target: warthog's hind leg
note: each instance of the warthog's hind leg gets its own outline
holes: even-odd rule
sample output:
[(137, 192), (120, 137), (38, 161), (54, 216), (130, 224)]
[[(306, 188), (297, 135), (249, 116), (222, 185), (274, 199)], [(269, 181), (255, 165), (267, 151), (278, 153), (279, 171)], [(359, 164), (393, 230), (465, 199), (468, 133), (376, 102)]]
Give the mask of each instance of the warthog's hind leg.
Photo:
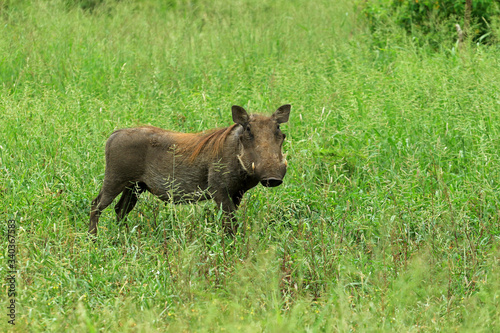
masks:
[(146, 188), (144, 183), (138, 183), (131, 186), (132, 187), (127, 187), (123, 190), (122, 195), (119, 201), (115, 207), (115, 211), (117, 215), (117, 220), (118, 222), (126, 218), (126, 216), (135, 206), (141, 193), (145, 191)]
[(89, 234), (93, 235), (97, 235), (97, 225), (101, 214), (104, 209), (109, 206), (119, 193), (120, 193), (124, 190), (127, 184), (126, 183), (114, 184), (110, 184), (105, 180), (102, 188), (100, 192), (96, 198), (92, 202), (90, 216), (89, 231), (88, 229)]

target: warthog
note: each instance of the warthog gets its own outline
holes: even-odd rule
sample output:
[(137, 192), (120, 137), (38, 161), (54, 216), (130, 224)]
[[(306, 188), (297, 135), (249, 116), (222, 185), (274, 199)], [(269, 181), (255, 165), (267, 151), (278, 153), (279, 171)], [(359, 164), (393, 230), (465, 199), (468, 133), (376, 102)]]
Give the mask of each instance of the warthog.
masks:
[(280, 129), (280, 124), (288, 122), (291, 105), (282, 105), (270, 117), (256, 114), (250, 115), (240, 106), (232, 106), (232, 116), (234, 124), (228, 127), (198, 134), (173, 132), (150, 126), (116, 130), (108, 139), (105, 148), (106, 165), (103, 185), (97, 197), (93, 200), (90, 215), (89, 234), (97, 235), (97, 225), (101, 212), (122, 192), (122, 196), (115, 207), (118, 221), (122, 220), (134, 207), (141, 193), (147, 190), (167, 202), (194, 202), (212, 198), (224, 212), (224, 228), (227, 233), (234, 234), (238, 229), (233, 213), (238, 207), (245, 192), (254, 187), (260, 182), (263, 186), (274, 187), (281, 184), (286, 172), (287, 162), (282, 153), (282, 146), (285, 136)]

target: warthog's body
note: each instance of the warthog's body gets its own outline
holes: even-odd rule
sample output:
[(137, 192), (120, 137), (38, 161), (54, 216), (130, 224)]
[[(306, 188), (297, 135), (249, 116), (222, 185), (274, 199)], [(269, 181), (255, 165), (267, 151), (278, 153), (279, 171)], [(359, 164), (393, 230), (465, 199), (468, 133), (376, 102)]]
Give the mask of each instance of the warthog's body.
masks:
[(243, 108), (236, 106), (232, 109), (234, 125), (207, 133), (195, 134), (171, 132), (151, 126), (117, 130), (109, 138), (106, 144), (106, 165), (104, 183), (99, 195), (93, 200), (90, 216), (89, 233), (96, 235), (98, 219), (102, 211), (122, 192), (121, 198), (115, 207), (118, 220), (123, 219), (134, 207), (140, 194), (146, 189), (165, 201), (180, 202), (191, 202), (213, 198), (226, 214), (225, 228), (228, 233), (236, 232), (237, 225), (234, 221), (233, 213), (237, 208), (245, 192), (254, 187), (260, 182), (265, 186), (279, 186), (286, 172), (286, 161), (282, 155), (281, 148), (285, 135), (279, 130), (279, 124), (288, 121), (290, 105), (283, 105), (270, 117), (259, 115), (248, 115)]

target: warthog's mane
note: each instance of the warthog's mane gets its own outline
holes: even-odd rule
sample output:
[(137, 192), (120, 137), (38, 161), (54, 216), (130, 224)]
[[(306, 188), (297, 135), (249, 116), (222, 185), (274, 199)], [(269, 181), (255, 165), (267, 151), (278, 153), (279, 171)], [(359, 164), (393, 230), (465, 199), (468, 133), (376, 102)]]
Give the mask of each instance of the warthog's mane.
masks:
[(237, 125), (236, 123), (231, 126), (194, 134), (186, 134), (181, 136), (180, 139), (185, 152), (189, 154), (188, 161), (191, 163), (195, 161), (198, 156), (203, 152), (209, 158), (220, 156), (224, 143), (226, 139)]

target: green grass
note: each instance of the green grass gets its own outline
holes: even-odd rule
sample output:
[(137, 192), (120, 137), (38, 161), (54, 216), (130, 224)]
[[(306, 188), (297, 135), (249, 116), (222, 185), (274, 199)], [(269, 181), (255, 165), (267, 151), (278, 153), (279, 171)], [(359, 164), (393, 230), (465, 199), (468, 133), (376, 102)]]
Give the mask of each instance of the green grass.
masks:
[[(7, 306), (7, 219), (17, 220), (17, 313), (15, 331), (109, 331), (113, 332), (188, 331), (452, 331), (491, 332), (500, 330), (500, 190), (500, 59), (498, 46), (473, 46), (461, 52), (447, 48), (436, 52), (415, 46), (410, 36), (388, 34), (386, 47), (378, 49), (350, 1), (329, 2), (289, 1), (106, 1), (87, 11), (70, 1), (0, 1), (0, 216), (5, 225), (0, 231), (3, 247), (0, 256), (2, 279), (1, 307)], [(238, 214), (242, 232), (233, 239), (223, 236), (219, 213), (212, 202), (177, 206), (165, 205), (151, 195), (143, 195), (129, 218), (129, 230), (115, 223), (114, 210), (108, 208), (100, 219), (98, 243), (89, 242), (86, 236), (90, 203), (99, 191), (104, 175), (104, 141), (114, 129), (145, 124), (181, 131), (199, 131), (231, 124), (230, 105), (239, 104), (254, 112), (271, 112), (286, 102), (293, 106), (290, 122), (284, 126), (289, 169), (283, 185), (269, 190), (260, 186), (246, 194)], [(0, 330), (12, 329), (6, 315), (0, 315)]]

